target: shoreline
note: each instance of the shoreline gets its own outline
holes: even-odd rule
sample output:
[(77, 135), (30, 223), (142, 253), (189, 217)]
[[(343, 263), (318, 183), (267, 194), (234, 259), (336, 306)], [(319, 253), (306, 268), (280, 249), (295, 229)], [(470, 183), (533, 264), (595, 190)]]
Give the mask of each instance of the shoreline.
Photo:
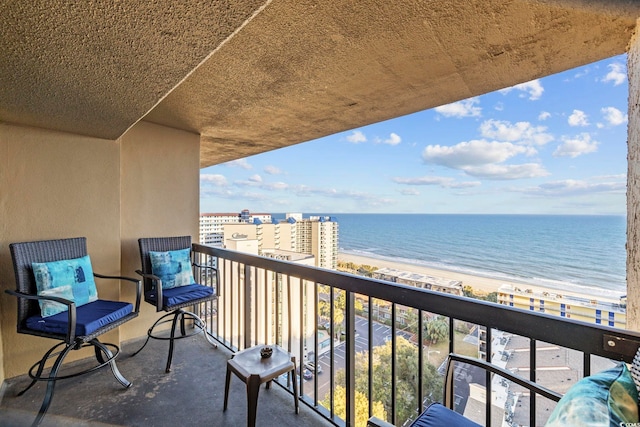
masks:
[(422, 274), (448, 280), (458, 280), (462, 282), (462, 286), (469, 286), (477, 293), (482, 293), (487, 294), (493, 292), (497, 292), (500, 287), (504, 285), (508, 285), (514, 288), (529, 289), (534, 293), (539, 293), (546, 292), (571, 296), (581, 297), (592, 296), (604, 301), (614, 301), (618, 300), (614, 296), (598, 295), (556, 289), (533, 285), (523, 282), (496, 279), (429, 267), (398, 261), (385, 260), (377, 258), (339, 252), (338, 259), (343, 262), (351, 262), (357, 265), (368, 265), (380, 268), (390, 268)]

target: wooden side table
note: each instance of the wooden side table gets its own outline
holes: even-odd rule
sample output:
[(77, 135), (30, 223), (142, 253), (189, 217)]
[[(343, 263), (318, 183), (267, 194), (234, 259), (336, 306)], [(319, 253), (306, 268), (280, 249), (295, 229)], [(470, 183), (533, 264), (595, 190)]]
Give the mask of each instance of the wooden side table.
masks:
[(224, 401), (224, 410), (227, 409), (231, 371), (247, 385), (248, 412), (247, 427), (254, 427), (256, 422), (257, 401), (260, 385), (266, 382), (266, 388), (269, 388), (271, 381), (280, 375), (291, 372), (293, 377), (293, 384), (295, 412), (299, 414), (298, 387), (296, 375), (296, 364), (295, 357), (280, 347), (274, 345), (270, 347), (274, 350), (270, 358), (261, 358), (260, 350), (266, 346), (260, 345), (243, 350), (234, 354), (227, 364)]

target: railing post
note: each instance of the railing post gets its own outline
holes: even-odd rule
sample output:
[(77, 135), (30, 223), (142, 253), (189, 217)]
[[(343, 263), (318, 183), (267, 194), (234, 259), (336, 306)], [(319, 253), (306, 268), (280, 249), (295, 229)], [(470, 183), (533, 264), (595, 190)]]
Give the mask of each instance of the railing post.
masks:
[(347, 397), (345, 420), (347, 426), (355, 427), (355, 415), (356, 411), (355, 404), (355, 331), (356, 327), (355, 320), (355, 296), (353, 292), (345, 291), (345, 322), (346, 330), (345, 335), (346, 339), (345, 346), (345, 363), (346, 399)]
[(244, 268), (244, 348), (248, 348), (252, 346), (251, 325), (252, 325), (251, 321), (252, 294), (252, 289), (251, 266), (245, 263)]

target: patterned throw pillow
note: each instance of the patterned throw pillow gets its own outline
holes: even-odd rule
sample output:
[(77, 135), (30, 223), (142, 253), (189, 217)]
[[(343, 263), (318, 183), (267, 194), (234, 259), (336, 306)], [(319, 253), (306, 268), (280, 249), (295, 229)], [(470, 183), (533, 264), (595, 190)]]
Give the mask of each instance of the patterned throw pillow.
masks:
[[(74, 301), (77, 307), (98, 300), (97, 291), (90, 259), (88, 255), (86, 257), (43, 263), (31, 263), (36, 281), (37, 295), (62, 297)], [(50, 301), (39, 301), (43, 318), (68, 310), (66, 305)]]
[(157, 252), (151, 251), (149, 252), (152, 268), (152, 273), (160, 278), (162, 282), (162, 289), (169, 289), (182, 286), (194, 284), (195, 282), (192, 271), (190, 256), (190, 248), (164, 252)]
[(557, 404), (545, 426), (546, 427), (579, 427), (618, 427), (627, 423), (638, 423), (638, 392), (630, 372), (626, 364), (622, 363), (615, 367), (584, 378), (573, 385)]

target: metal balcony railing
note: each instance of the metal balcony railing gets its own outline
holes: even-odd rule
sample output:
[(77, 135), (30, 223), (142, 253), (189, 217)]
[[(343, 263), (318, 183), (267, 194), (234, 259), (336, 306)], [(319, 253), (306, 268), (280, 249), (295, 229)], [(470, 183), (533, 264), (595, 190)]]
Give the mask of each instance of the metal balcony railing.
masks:
[[(220, 280), (218, 284), (219, 300), (214, 305), (201, 307), (201, 312), (207, 316), (210, 333), (234, 352), (258, 344), (277, 344), (296, 355), (300, 368), (300, 400), (337, 425), (355, 426), (362, 416), (381, 415), (398, 426), (407, 424), (431, 402), (442, 399), (442, 365), (447, 355), (453, 352), (488, 360), (561, 393), (580, 378), (602, 369), (613, 360), (631, 362), (640, 342), (640, 333), (581, 322), (492, 303), (324, 269), (201, 245), (193, 244), (198, 263), (218, 266)], [(513, 385), (484, 373), (478, 377), (472, 372), (462, 372), (457, 376), (484, 387), (479, 423), (487, 425), (517, 425), (517, 418), (524, 418), (521, 424), (543, 425), (551, 411), (541, 396), (528, 396)], [(469, 412), (477, 397), (473, 391), (463, 390), (456, 397), (456, 410)], [(213, 282), (214, 277), (201, 277), (204, 283)], [(389, 359), (389, 366), (381, 366), (379, 361)]]

